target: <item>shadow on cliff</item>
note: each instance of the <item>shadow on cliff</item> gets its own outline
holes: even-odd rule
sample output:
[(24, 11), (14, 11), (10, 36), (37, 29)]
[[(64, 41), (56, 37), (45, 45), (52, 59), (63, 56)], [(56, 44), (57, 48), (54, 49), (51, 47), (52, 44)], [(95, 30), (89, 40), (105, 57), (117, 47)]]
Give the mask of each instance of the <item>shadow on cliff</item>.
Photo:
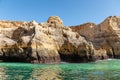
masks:
[[(94, 61), (94, 59), (92, 55), (93, 55), (93, 52), (90, 50), (85, 49), (85, 47), (83, 47), (84, 43), (83, 45), (78, 45), (80, 46), (76, 47), (67, 41), (65, 41), (64, 44), (63, 44), (58, 52), (59, 52), (61, 60), (61, 61), (65, 62), (64, 61), (66, 62), (75, 63), (87, 62)], [(80, 47), (82, 46), (83, 48)]]
[[(20, 27), (19, 27), (13, 32), (12, 39), (16, 41), (16, 44), (11, 47), (7, 48), (2, 48), (1, 51), (3, 55), (0, 57), (0, 60), (6, 62), (32, 62), (30, 61), (34, 58), (31, 57), (32, 53), (32, 49), (31, 45), (32, 43), (31, 42), (35, 35), (35, 28), (34, 27), (28, 30), (24, 28)], [(31, 36), (31, 38), (27, 44), (24, 44), (21, 38), (23, 36)]]

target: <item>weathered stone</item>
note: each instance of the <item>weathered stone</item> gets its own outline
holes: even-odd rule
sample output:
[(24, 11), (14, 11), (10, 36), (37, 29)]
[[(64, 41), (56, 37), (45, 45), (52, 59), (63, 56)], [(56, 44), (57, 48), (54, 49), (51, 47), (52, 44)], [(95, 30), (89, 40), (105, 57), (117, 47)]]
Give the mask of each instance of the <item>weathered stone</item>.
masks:
[[(120, 58), (120, 49), (119, 51), (120, 45), (119, 47), (120, 43), (120, 35), (119, 37), (120, 33), (120, 17), (115, 16), (111, 16), (109, 17), (102, 22), (101, 24), (95, 25), (92, 23), (88, 23), (83, 25), (71, 27), (73, 31), (77, 32), (81, 35), (85, 37), (88, 41), (91, 41), (94, 46), (95, 50), (95, 56), (99, 56), (100, 58), (102, 55), (102, 58)], [(97, 49), (97, 53), (96, 51)], [(105, 52), (102, 52), (103, 51)]]
[[(73, 32), (69, 27), (65, 27), (63, 24), (63, 22), (59, 17), (55, 16), (50, 16), (52, 17), (48, 18), (47, 22), (43, 23), (38, 23), (34, 21), (30, 22), (21, 22), (5, 21), (1, 21), (0, 24), (1, 26), (0, 31), (1, 37), (0, 41), (1, 41), (0, 47), (0, 51), (1, 59), (5, 61), (10, 61), (8, 60), (12, 58), (12, 61), (20, 61), (36, 63), (57, 63), (61, 60), (73, 62), (77, 60), (79, 60), (76, 62), (81, 62), (85, 61), (86, 62), (89, 54), (91, 54), (92, 47), (91, 49), (90, 45), (91, 46), (85, 39), (85, 38), (80, 36), (77, 32)], [(69, 59), (66, 59), (66, 57), (67, 57)], [(69, 57), (66, 56), (71, 56)]]
[(22, 62), (41, 63), (59, 63), (60, 61), (75, 62), (88, 62), (97, 60), (101, 59), (114, 58), (120, 58), (120, 49), (119, 51), (120, 45), (120, 40), (119, 36), (120, 32), (120, 17), (112, 16), (108, 18), (103, 22), (100, 24), (96, 25), (93, 23), (87, 23), (82, 25), (69, 27), (65, 27), (62, 20), (59, 17), (55, 16), (50, 16), (52, 17), (48, 18), (47, 22), (40, 23), (34, 22), (36, 21), (27, 22), (7, 21), (0, 21), (0, 60), (5, 61), (13, 61), (17, 62), (18, 61)]

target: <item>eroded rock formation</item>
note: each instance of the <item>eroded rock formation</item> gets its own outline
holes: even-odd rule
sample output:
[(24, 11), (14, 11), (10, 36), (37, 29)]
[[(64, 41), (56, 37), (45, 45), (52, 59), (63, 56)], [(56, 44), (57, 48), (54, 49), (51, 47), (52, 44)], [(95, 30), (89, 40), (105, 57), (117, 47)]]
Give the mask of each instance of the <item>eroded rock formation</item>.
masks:
[(0, 21), (0, 60), (7, 61), (20, 61), (24, 62), (41, 63), (57, 63), (61, 61), (62, 60), (66, 61), (70, 61), (85, 62), (93, 60), (91, 59), (93, 58), (89, 57), (92, 53), (93, 55), (92, 49), (93, 49), (91, 44), (85, 40), (85, 38), (80, 36), (77, 32), (73, 32), (69, 27), (65, 27), (62, 21), (59, 17), (55, 16), (50, 16), (52, 17), (48, 18), (47, 22), (41, 23), (36, 23), (35, 21), (29, 22), (25, 22), (7, 21)]
[(38, 23), (34, 21), (28, 22), (7, 21), (0, 21), (0, 60), (3, 61), (14, 61), (18, 62), (18, 61), (22, 62), (41, 63), (59, 63), (60, 61), (77, 62), (85, 62), (94, 61), (99, 59), (114, 58), (120, 58), (119, 43), (119, 34), (120, 18), (115, 16), (107, 18), (105, 21), (98, 25), (97, 25), (93, 23), (87, 23), (82, 25), (69, 27), (65, 27), (62, 20), (57, 16), (50, 16), (47, 21), (42, 23)]
[(92, 23), (87, 23), (82, 25), (76, 26), (71, 27), (73, 31), (77, 32), (81, 35), (85, 37), (88, 41), (92, 42), (93, 45), (95, 49), (94, 52), (95, 50), (95, 55), (97, 59), (102, 58), (120, 58), (120, 49), (119, 51), (120, 45), (120, 17), (114, 16), (110, 16), (101, 23), (97, 25), (96, 25)]

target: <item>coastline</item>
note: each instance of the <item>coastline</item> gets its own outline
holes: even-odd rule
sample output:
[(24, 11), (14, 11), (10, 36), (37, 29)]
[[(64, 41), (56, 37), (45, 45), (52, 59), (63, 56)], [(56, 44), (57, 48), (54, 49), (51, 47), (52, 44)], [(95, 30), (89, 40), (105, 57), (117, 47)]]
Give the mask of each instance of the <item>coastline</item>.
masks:
[(102, 60), (111, 58), (120, 59), (120, 49), (119, 51), (120, 45), (120, 36), (119, 38), (120, 30), (120, 24), (119, 26), (120, 21), (120, 17), (118, 16), (111, 16), (107, 18), (101, 23), (97, 25), (98, 24), (90, 23), (86, 23), (81, 25), (73, 26), (66, 27), (61, 19), (57, 16), (50, 16), (47, 21), (42, 23), (38, 23), (34, 21), (29, 22), (9, 21), (0, 21), (0, 60), (4, 62), (23, 62), (32, 63), (51, 64), (60, 63), (61, 61), (77, 63), (82, 63), (93, 62), (98, 60)]

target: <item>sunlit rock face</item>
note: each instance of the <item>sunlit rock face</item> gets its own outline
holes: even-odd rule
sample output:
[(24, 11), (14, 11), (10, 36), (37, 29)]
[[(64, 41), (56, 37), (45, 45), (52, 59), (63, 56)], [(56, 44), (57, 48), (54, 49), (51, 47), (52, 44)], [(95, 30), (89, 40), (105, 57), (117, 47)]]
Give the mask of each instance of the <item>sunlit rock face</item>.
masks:
[(94, 29), (96, 26), (96, 24), (92, 23), (88, 22), (90, 23), (86, 23), (81, 25), (73, 26), (71, 26), (72, 30), (72, 31), (77, 32), (82, 36), (86, 38), (87, 40), (92, 41), (94, 38), (94, 33), (97, 31)]
[(48, 18), (47, 22), (40, 23), (34, 22), (36, 21), (26, 22), (8, 21), (0, 21), (0, 59), (4, 61), (18, 61), (22, 62), (41, 63), (59, 63), (62, 59), (63, 61), (76, 62), (84, 62), (93, 61), (93, 59), (91, 55), (94, 54), (93, 51), (94, 49), (91, 43), (89, 42), (83, 37), (76, 32), (73, 32), (70, 27), (65, 27), (62, 20), (57, 16), (52, 16)]
[(42, 23), (38, 23), (35, 21), (28, 22), (10, 21), (0, 21), (0, 60), (3, 61), (25, 62), (36, 63), (59, 63), (60, 61), (75, 62), (88, 62), (97, 60), (101, 59), (112, 58), (120, 58), (120, 52), (119, 47), (120, 43), (119, 38), (120, 30), (119, 32), (120, 22), (120, 17), (113, 16), (109, 17), (102, 22), (102, 23), (97, 25), (93, 23), (88, 23), (81, 25), (68, 27), (64, 26), (64, 24), (62, 20), (57, 16), (50, 16), (47, 21)]
[(91, 41), (95, 49), (94, 52), (95, 50), (95, 55), (97, 59), (102, 58), (120, 58), (120, 52), (119, 47), (120, 49), (120, 17), (116, 16), (110, 16), (101, 23), (97, 25), (93, 24), (94, 23), (89, 23), (77, 26), (75, 26), (71, 27), (73, 31), (77, 32), (81, 35), (85, 37), (88, 41)]
[(85, 38), (80, 35), (76, 32), (73, 32), (69, 27), (65, 27), (63, 24), (63, 22), (60, 18), (55, 16), (51, 16), (46, 23), (44, 23), (38, 24), (42, 26), (44, 31), (43, 32), (47, 34), (50, 38), (52, 38), (55, 43), (57, 50), (60, 56), (61, 60), (71, 62), (85, 62), (92, 61), (94, 60), (91, 55), (95, 54), (93, 52), (93, 47), (91, 43), (87, 41), (86, 40)]
[[(34, 21), (30, 22), (19, 22), (5, 21), (1, 21), (0, 24), (1, 22), (0, 29), (0, 59), (4, 61), (12, 61), (19, 62), (17, 61), (24, 62), (41, 63), (56, 63), (60, 62), (60, 57), (56, 48), (56, 45), (55, 45), (53, 40), (51, 38), (50, 39), (48, 35), (41, 31), (42, 26), (38, 25), (39, 24)], [(16, 23), (21, 23), (20, 25)], [(8, 24), (10, 25), (5, 25)]]
[(57, 16), (52, 16), (48, 18), (47, 22), (49, 25), (47, 26), (51, 27), (49, 26), (54, 27), (60, 27), (64, 26), (63, 23), (63, 21)]

